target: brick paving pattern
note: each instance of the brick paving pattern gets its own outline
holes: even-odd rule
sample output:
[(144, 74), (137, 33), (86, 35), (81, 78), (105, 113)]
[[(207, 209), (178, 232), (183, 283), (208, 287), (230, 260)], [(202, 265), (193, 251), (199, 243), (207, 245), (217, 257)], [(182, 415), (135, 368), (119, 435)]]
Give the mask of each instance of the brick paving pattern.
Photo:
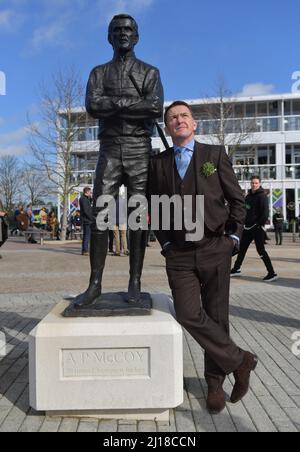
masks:
[[(228, 403), (224, 412), (215, 416), (209, 415), (205, 408), (206, 384), (203, 377), (203, 353), (197, 343), (185, 331), (184, 338), (184, 404), (171, 412), (170, 423), (143, 421), (118, 421), (48, 417), (43, 413), (37, 413), (29, 407), (28, 380), (28, 362), (27, 335), (64, 295), (79, 292), (85, 288), (89, 272), (88, 260), (80, 255), (80, 246), (76, 244), (59, 245), (46, 242), (44, 247), (23, 244), (19, 239), (10, 240), (1, 251), (3, 258), (0, 262), (0, 331), (6, 336), (6, 355), (0, 358), (0, 432), (166, 432), (300, 432), (300, 357), (292, 353), (292, 334), (300, 329), (300, 243), (293, 244), (287, 236), (283, 248), (268, 245), (276, 269), (280, 275), (280, 280), (272, 285), (261, 282), (265, 271), (254, 249), (251, 249), (243, 269), (243, 277), (232, 281), (231, 302), (231, 333), (234, 340), (243, 348), (253, 351), (259, 356), (260, 362), (251, 380), (250, 392), (241, 403), (234, 405)], [(152, 245), (147, 254), (144, 276), (144, 289), (154, 293), (169, 293), (164, 267), (157, 245)], [(127, 286), (127, 258), (108, 257), (105, 280), (105, 290), (123, 290)], [(231, 377), (226, 380), (225, 391), (230, 396), (233, 381)]]

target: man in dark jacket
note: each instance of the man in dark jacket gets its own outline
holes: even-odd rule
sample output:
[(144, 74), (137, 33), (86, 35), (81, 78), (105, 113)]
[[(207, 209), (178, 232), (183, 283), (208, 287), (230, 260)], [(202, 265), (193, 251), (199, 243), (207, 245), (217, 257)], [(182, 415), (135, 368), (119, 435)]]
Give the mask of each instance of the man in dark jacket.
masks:
[[(197, 143), (194, 138), (197, 124), (194, 120), (189, 105), (181, 101), (176, 101), (166, 110), (165, 119), (167, 129), (173, 140), (174, 147), (153, 158), (150, 163), (149, 190), (151, 196), (172, 198), (176, 194), (176, 199), (188, 197), (195, 203), (197, 196), (204, 195), (204, 238), (193, 236), (193, 242), (185, 227), (178, 230), (174, 227), (176, 210), (171, 212), (170, 227), (166, 228), (160, 223), (156, 234), (162, 248), (162, 253), (166, 259), (166, 267), (170, 286), (172, 291), (177, 320), (194, 338), (205, 351), (205, 376), (208, 386), (207, 408), (212, 414), (220, 413), (225, 407), (225, 393), (222, 386), (227, 375), (234, 373), (235, 383), (230, 402), (235, 403), (242, 399), (248, 391), (250, 374), (257, 364), (257, 358), (251, 353), (240, 349), (229, 336), (229, 299), (230, 273), (232, 253), (238, 245), (244, 222), (245, 214), (244, 198), (231, 164), (223, 147)], [(189, 210), (187, 205), (180, 205), (179, 213)], [(193, 206), (190, 215), (196, 212)], [(224, 201), (228, 201), (228, 209)]]
[(268, 273), (264, 280), (266, 282), (272, 282), (278, 279), (278, 276), (275, 272), (268, 254), (265, 249), (265, 232), (264, 228), (269, 216), (269, 204), (268, 199), (261, 185), (261, 180), (259, 176), (253, 176), (251, 180), (251, 190), (246, 198), (246, 207), (247, 213), (244, 230), (241, 242), (239, 255), (231, 272), (231, 277), (240, 276), (241, 274), (241, 267), (249, 247), (253, 240), (255, 241), (257, 251), (266, 266)]
[[(163, 90), (158, 69), (137, 59), (133, 50), (139, 39), (138, 26), (135, 20), (131, 16), (125, 15), (118, 15), (113, 18), (109, 26), (108, 39), (114, 50), (114, 57), (111, 62), (97, 67), (91, 72), (87, 88), (86, 103), (87, 112), (94, 118), (99, 119), (100, 151), (94, 186), (94, 205), (93, 209), (94, 219), (92, 226), (91, 245), (91, 274), (89, 288), (85, 293), (78, 296), (75, 302), (76, 307), (80, 307), (93, 304), (101, 294), (101, 285), (108, 244), (108, 230), (102, 231), (97, 227), (96, 221), (97, 217), (105, 209), (97, 206), (97, 201), (102, 196), (111, 196), (117, 199), (119, 192), (119, 187), (125, 184), (128, 190), (128, 196), (139, 195), (146, 196), (149, 163), (151, 148), (151, 137), (153, 133), (155, 119), (161, 117), (163, 110)], [(147, 240), (147, 231), (139, 230), (130, 232), (130, 278), (128, 290), (128, 302), (139, 303), (141, 294), (141, 277)], [(132, 77), (141, 92), (141, 97), (133, 82)]]
[(89, 256), (89, 250), (91, 234), (91, 225), (94, 220), (91, 203), (92, 194), (92, 190), (88, 187), (84, 188), (82, 197), (80, 199), (80, 211), (82, 230), (83, 234), (82, 247), (82, 256)]
[(283, 237), (283, 232), (284, 218), (282, 212), (282, 211), (279, 207), (276, 211), (276, 212), (273, 217), (273, 223), (275, 231), (276, 243), (276, 245), (282, 245)]

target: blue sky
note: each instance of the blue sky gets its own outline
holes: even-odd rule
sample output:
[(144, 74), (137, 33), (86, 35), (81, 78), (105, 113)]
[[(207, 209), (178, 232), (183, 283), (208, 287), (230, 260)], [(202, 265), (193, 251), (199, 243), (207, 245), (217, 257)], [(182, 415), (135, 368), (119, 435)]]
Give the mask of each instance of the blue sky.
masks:
[(217, 0), (213, 1), (191, 0), (0, 0), (0, 70), (6, 74), (7, 84), (6, 96), (0, 96), (0, 156), (8, 152), (21, 156), (26, 151), (25, 138), (26, 113), (36, 111), (38, 87), (41, 81), (49, 79), (51, 74), (61, 67), (73, 65), (78, 69), (85, 83), (93, 66), (110, 60), (113, 51), (107, 41), (107, 24), (114, 13), (127, 12), (136, 17), (140, 28), (140, 42), (136, 48), (137, 57), (160, 68), (166, 100), (196, 98), (214, 94), (217, 77), (223, 76), (232, 93), (257, 94), (290, 92), (292, 84), (291, 76), (294, 71), (300, 71), (299, 44), (299, 29), (300, 5), (299, 0), (253, 0), (247, 3), (236, 0)]

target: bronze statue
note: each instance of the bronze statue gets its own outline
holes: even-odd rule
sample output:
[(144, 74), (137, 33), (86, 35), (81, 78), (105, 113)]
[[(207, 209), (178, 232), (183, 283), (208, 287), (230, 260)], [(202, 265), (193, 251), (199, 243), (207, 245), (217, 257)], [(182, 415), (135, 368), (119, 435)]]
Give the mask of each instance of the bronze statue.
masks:
[[(94, 221), (92, 225), (90, 252), (91, 272), (90, 283), (87, 291), (76, 298), (75, 305), (77, 309), (93, 305), (101, 295), (101, 286), (108, 245), (108, 230), (102, 232), (97, 228), (96, 219), (101, 209), (96, 206), (97, 200), (101, 195), (109, 195), (117, 199), (119, 192), (119, 187), (124, 184), (127, 188), (129, 198), (134, 195), (146, 195), (149, 163), (151, 148), (151, 139), (156, 118), (161, 118), (163, 111), (163, 90), (158, 69), (137, 59), (134, 52), (134, 48), (139, 39), (138, 25), (131, 16), (123, 14), (114, 17), (109, 25), (108, 39), (114, 50), (113, 60), (97, 67), (91, 72), (87, 88), (86, 101), (87, 112), (94, 118), (99, 119), (100, 150), (93, 192), (94, 204), (93, 211)], [(134, 304), (139, 302), (141, 297), (141, 278), (147, 240), (147, 231), (140, 229), (136, 231), (130, 230), (130, 276), (127, 300)]]

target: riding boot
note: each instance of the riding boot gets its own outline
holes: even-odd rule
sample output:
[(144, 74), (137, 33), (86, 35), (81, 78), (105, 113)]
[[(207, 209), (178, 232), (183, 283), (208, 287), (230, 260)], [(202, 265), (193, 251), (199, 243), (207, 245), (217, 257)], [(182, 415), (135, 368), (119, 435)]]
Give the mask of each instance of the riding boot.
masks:
[(75, 303), (75, 307), (80, 308), (86, 306), (92, 305), (101, 295), (102, 285), (102, 277), (106, 259), (108, 246), (108, 231), (92, 231), (91, 237), (90, 248), (90, 254), (91, 274), (89, 286), (87, 291), (77, 297)]
[(141, 277), (142, 273), (146, 247), (147, 241), (147, 231), (141, 230), (136, 231), (130, 231), (130, 278), (128, 290), (128, 303), (139, 303), (141, 296)]

